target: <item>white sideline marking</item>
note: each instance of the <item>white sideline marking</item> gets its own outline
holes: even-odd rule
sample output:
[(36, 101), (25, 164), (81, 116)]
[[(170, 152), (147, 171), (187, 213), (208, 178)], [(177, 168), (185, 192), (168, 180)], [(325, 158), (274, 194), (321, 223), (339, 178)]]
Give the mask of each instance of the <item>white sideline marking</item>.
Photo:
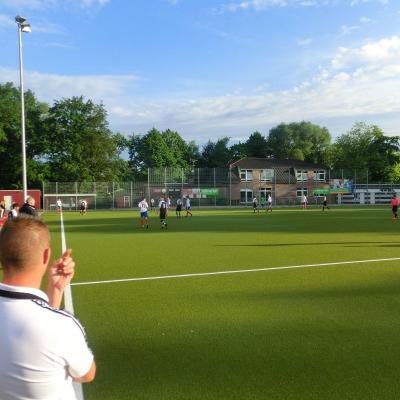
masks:
[(267, 272), (271, 271), (293, 269), (306, 268), (321, 267), (341, 265), (367, 263), (372, 263), (390, 261), (396, 261), (400, 260), (400, 257), (396, 258), (374, 259), (365, 260), (347, 261), (313, 264), (286, 266), (251, 269), (210, 272), (186, 274), (144, 277), (121, 279), (97, 281), (72, 283), (71, 286), (77, 286), (101, 284), (116, 283), (127, 282), (144, 281), (168, 279), (186, 278), (219, 275), (246, 273), (257, 272)]
[[(64, 291), (64, 309), (74, 315), (74, 309), (72, 296), (71, 285), (67, 285)], [(62, 254), (64, 254), (67, 249), (65, 231), (64, 224), (63, 213), (61, 210), (60, 215), (61, 239)], [(78, 382), (73, 382), (73, 385), (76, 397), (77, 400), (84, 400), (82, 384)]]

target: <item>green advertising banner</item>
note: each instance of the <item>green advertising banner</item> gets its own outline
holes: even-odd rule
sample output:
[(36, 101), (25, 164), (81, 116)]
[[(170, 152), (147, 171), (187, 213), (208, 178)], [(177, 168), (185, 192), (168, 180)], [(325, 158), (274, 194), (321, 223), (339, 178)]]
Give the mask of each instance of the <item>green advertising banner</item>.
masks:
[(314, 189), (313, 194), (314, 195), (318, 196), (321, 195), (328, 195), (330, 193), (330, 189), (328, 188), (326, 189)]
[(201, 194), (202, 196), (213, 197), (218, 197), (219, 193), (219, 189), (215, 188), (210, 188), (208, 189), (200, 189)]

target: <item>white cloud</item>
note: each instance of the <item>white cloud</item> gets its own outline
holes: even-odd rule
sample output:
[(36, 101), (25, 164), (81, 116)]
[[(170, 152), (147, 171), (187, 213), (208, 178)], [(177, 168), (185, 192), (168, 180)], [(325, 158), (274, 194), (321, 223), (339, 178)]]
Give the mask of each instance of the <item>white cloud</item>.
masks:
[(174, 6), (178, 4), (178, 0), (167, 0), (168, 3)]
[(352, 26), (342, 25), (341, 28), (341, 34), (344, 35), (349, 35), (353, 33), (354, 31), (359, 29), (361, 27), (357, 26)]
[(355, 6), (359, 4), (362, 4), (376, 2), (381, 4), (384, 5), (388, 4), (390, 0), (352, 0), (350, 4), (351, 6)]
[[(363, 119), (373, 120), (383, 115), (397, 123), (392, 117), (400, 112), (400, 35), (375, 41), (370, 41), (359, 47), (340, 47), (332, 56), (329, 64), (323, 67), (310, 79), (285, 90), (273, 91), (266, 85), (246, 94), (230, 94), (192, 98), (177, 98), (172, 95), (169, 99), (145, 100), (135, 94), (135, 86), (139, 78), (131, 75), (123, 76), (67, 76), (28, 72), (26, 76), (26, 85), (35, 91), (39, 99), (50, 101), (54, 99), (82, 94), (97, 101), (103, 101), (109, 113), (111, 125), (114, 129), (122, 129), (126, 132), (145, 131), (155, 125), (161, 129), (169, 127), (201, 142), (208, 138), (224, 134), (238, 136), (253, 129), (263, 129), (276, 123), (302, 120), (325, 121), (337, 121)], [(0, 80), (18, 82), (18, 75), (17, 71), (2, 68), (0, 72)]]
[(269, 92), (267, 87), (253, 95), (227, 95), (175, 101), (141, 102), (130, 100), (126, 106), (121, 104), (110, 109), (110, 115), (114, 123), (128, 125), (134, 121), (135, 126), (150, 127), (155, 125), (163, 128), (169, 126), (182, 131), (207, 135), (217, 135), (221, 132), (240, 132), (258, 129), (283, 121), (304, 120), (327, 120), (345, 118), (356, 119), (362, 116), (393, 115), (400, 112), (400, 93), (397, 89), (400, 83), (400, 37), (393, 37), (366, 44), (358, 48), (339, 48), (332, 58), (330, 65), (323, 69), (312, 79), (287, 90)]
[[(244, 0), (240, 1), (234, 1), (222, 4), (221, 6), (213, 9), (213, 14), (222, 14), (226, 12), (230, 12), (233, 13), (241, 11), (252, 10), (258, 11), (265, 10), (272, 7), (285, 7), (289, 6), (306, 7), (315, 7), (333, 5), (338, 3), (338, 0)], [(343, 0), (345, 4), (349, 4), (350, 6), (355, 6), (359, 4), (373, 2), (377, 2), (384, 5), (388, 4), (390, 0), (353, 0), (349, 3), (349, 0)]]
[[(79, 76), (69, 75), (48, 74), (38, 72), (26, 71), (24, 77), (25, 77), (26, 87), (34, 91), (40, 100), (49, 101), (63, 97), (69, 97), (83, 95), (91, 98), (97, 101), (107, 101), (110, 99), (119, 99), (124, 96), (127, 91), (131, 90), (134, 85), (140, 78), (133, 75), (77, 75)], [(4, 82), (10, 81), (18, 84), (18, 71), (6, 68), (0, 68), (0, 80)]]
[(360, 19), (360, 23), (364, 24), (368, 24), (368, 23), (372, 22), (372, 19), (369, 18), (365, 16), (362, 16)]

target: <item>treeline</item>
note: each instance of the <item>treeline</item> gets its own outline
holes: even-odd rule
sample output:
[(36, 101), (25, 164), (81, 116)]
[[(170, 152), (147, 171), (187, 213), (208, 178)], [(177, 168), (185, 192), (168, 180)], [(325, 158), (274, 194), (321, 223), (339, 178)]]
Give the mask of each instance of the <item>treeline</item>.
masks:
[[(159, 131), (154, 128), (142, 135), (134, 134), (127, 136), (110, 131), (104, 106), (80, 97), (57, 100), (51, 105), (39, 101), (31, 91), (25, 92), (28, 180), (31, 187), (40, 187), (42, 181), (128, 181), (144, 175), (148, 168), (165, 167), (225, 167), (231, 162), (245, 156), (296, 159), (323, 164), (332, 169), (348, 169), (369, 170), (370, 180), (386, 182), (400, 182), (400, 164), (399, 137), (386, 136), (379, 127), (359, 122), (348, 132), (341, 135), (333, 143), (328, 129), (308, 122), (283, 123), (273, 128), (267, 133), (254, 132), (244, 142), (231, 145), (229, 136), (210, 141), (201, 147), (193, 141), (186, 142), (179, 133), (171, 130)], [(21, 187), (20, 101), (18, 88), (11, 83), (0, 85), (0, 186), (6, 188)]]

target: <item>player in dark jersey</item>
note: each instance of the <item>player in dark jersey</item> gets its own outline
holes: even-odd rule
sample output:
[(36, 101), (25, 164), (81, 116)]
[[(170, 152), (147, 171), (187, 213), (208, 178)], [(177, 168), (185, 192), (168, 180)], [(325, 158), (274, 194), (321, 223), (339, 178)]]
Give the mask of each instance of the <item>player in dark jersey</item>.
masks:
[(177, 218), (181, 218), (182, 204), (182, 199), (178, 198), (177, 200), (176, 207), (176, 214)]
[(168, 211), (168, 206), (163, 196), (160, 199), (159, 205), (159, 209), (160, 221), (161, 229), (168, 229), (167, 222), (166, 222)]

